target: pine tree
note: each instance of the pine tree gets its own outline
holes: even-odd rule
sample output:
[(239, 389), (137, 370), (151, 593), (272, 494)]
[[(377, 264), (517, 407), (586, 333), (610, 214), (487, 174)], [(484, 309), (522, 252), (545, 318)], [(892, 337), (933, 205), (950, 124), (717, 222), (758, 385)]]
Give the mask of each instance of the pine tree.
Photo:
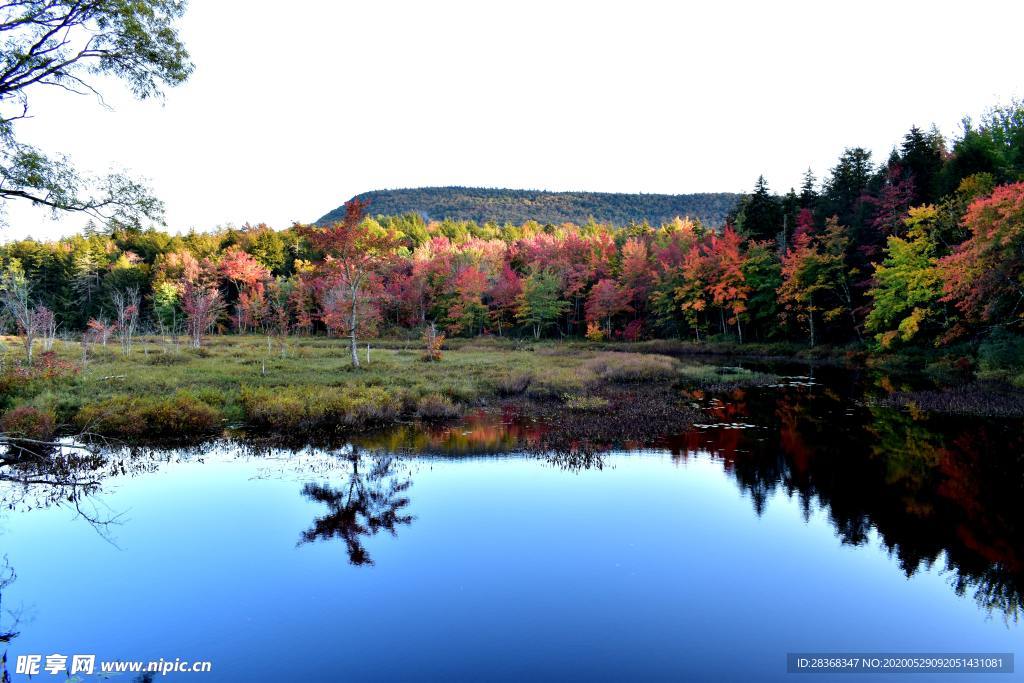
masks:
[(862, 199), (869, 187), (873, 174), (870, 152), (860, 147), (846, 149), (824, 185), (822, 206), (825, 216), (836, 215), (841, 223), (857, 230), (863, 223), (864, 214)]
[(749, 238), (758, 240), (769, 239), (774, 239), (782, 229), (782, 207), (779, 198), (770, 193), (766, 179), (761, 175), (757, 180), (753, 193), (746, 198), (737, 218), (737, 227), (740, 232)]
[(812, 171), (809, 167), (803, 176), (803, 180), (799, 197), (800, 201), (800, 208), (809, 209), (814, 207), (818, 199), (818, 194), (815, 187), (817, 181)]
[(898, 161), (906, 176), (912, 179), (914, 188), (913, 205), (935, 202), (939, 193), (939, 182), (945, 154), (945, 141), (935, 128), (927, 134), (914, 125), (905, 136), (898, 157)]

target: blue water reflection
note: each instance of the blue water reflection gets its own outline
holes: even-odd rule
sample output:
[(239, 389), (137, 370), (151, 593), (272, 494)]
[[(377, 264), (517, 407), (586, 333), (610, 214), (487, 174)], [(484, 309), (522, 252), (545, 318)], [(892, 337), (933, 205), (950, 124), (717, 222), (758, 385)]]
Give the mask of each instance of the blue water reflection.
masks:
[(743, 459), (680, 446), (601, 455), (601, 467), (568, 468), (528, 455), (438, 457), (422, 454), (402, 457), (356, 452), (251, 453), (222, 443), (199, 454), (171, 454), (150, 470), (108, 480), (99, 498), (106, 509), (124, 516), (108, 531), (114, 546), (65, 507), (7, 511), (0, 538), (19, 579), (4, 592), (4, 609), (24, 607), (19, 636), (9, 646), (11, 662), (18, 653), (94, 653), (99, 658), (212, 660), (214, 673), (168, 676), (170, 680), (267, 681), (408, 680), (784, 680), (786, 651), (1013, 651), (1021, 640), (1020, 626), (1003, 610), (983, 610), (969, 592), (956, 593), (957, 572), (941, 556), (907, 574), (905, 562), (872, 524), (864, 525), (857, 545), (843, 542), (835, 511), (817, 497), (798, 496), (793, 485), (751, 486)]

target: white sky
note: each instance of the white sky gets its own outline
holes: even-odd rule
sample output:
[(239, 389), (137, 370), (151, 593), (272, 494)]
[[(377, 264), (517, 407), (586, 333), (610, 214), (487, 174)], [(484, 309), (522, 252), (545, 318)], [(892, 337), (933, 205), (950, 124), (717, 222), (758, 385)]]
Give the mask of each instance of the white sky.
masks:
[[(367, 2), (228, 0), (192, 0), (181, 30), (197, 68), (191, 79), (160, 102), (136, 102), (118, 85), (103, 87), (112, 111), (102, 110), (93, 98), (54, 92), (33, 93), (34, 119), (19, 126), (22, 139), (70, 156), (84, 169), (126, 168), (147, 179), (167, 206), (167, 227), (174, 231), (262, 221), (283, 228), (293, 220), (311, 221), (355, 194), (370, 189), (447, 185), (664, 193), (748, 190), (761, 172), (777, 192), (797, 184), (809, 165), (820, 179), (846, 146), (863, 145), (883, 158), (910, 126), (936, 124), (947, 134), (957, 130), (960, 118), (1024, 93), (1020, 31), (1024, 21), (1023, 2), (732, 2)], [(83, 221), (66, 218), (52, 223), (43, 212), (12, 203), (0, 238), (48, 238), (78, 230)]]

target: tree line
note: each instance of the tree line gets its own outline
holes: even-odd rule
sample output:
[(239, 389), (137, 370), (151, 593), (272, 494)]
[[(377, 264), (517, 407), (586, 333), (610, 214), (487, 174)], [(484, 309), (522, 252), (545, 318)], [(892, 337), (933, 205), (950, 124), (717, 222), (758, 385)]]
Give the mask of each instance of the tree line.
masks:
[(398, 333), (434, 326), (451, 335), (514, 335), (603, 339), (680, 338), (745, 341), (800, 340), (810, 345), (860, 342), (876, 349), (941, 345), (996, 336), (1019, 338), (1024, 317), (1024, 106), (1017, 102), (993, 109), (977, 124), (965, 119), (962, 132), (949, 143), (937, 132), (912, 128), (884, 162), (876, 165), (864, 148), (848, 148), (820, 184), (809, 171), (801, 188), (779, 196), (762, 177), (719, 227), (680, 217), (655, 226), (641, 221), (619, 227), (600, 222), (495, 224), (453, 220), (429, 221), (417, 214), (368, 216), (374, 207), (353, 199), (338, 221), (275, 230), (261, 224), (179, 235), (124, 225), (49, 242), (23, 240), (2, 245), (0, 256), (9, 323), (24, 333), (36, 316), (52, 332), (110, 335), (128, 325), (188, 336), (196, 346), (210, 331), (262, 332), (279, 336), (320, 333), (349, 336)]
[[(455, 220), (502, 224), (534, 221), (556, 225), (567, 222), (582, 224), (592, 220), (620, 226), (645, 220), (656, 225), (670, 221), (677, 216), (690, 216), (712, 225), (720, 225), (741, 196), (735, 193), (699, 193), (675, 195), (586, 192), (559, 192), (490, 188), (450, 187), (415, 188), (369, 191), (353, 198), (370, 205), (375, 214), (392, 215), (419, 214), (426, 220)], [(317, 220), (317, 224), (329, 224), (344, 217), (346, 208), (343, 204)]]

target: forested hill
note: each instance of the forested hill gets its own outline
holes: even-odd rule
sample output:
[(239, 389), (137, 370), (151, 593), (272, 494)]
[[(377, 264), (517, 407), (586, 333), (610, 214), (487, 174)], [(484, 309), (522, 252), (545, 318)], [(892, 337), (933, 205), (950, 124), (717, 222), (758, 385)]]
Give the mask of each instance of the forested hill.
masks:
[[(372, 215), (397, 215), (417, 213), (429, 219), (473, 220), (479, 223), (518, 224), (531, 220), (541, 223), (561, 224), (567, 222), (584, 224), (592, 217), (595, 221), (622, 225), (645, 220), (654, 225), (665, 223), (678, 216), (696, 218), (707, 224), (719, 226), (742, 195), (734, 193), (701, 193), (677, 195), (582, 192), (563, 192), (455, 187), (436, 187), (375, 191), (360, 194), (355, 198), (370, 202), (367, 212)], [(338, 207), (319, 219), (321, 225), (344, 217), (344, 207)]]

